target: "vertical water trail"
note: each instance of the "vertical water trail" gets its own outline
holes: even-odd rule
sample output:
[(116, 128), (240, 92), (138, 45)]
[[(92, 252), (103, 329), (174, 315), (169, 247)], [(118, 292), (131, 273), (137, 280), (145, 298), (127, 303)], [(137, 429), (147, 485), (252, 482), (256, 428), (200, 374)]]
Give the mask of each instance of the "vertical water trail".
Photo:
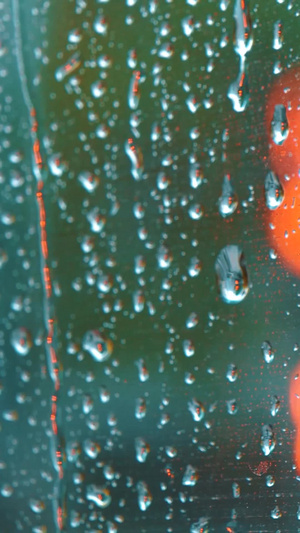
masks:
[(60, 398), (63, 373), (63, 367), (59, 357), (57, 346), (57, 324), (53, 296), (47, 235), (47, 219), (44, 198), (44, 181), (46, 174), (46, 170), (40, 150), (39, 129), (36, 113), (30, 95), (23, 57), (20, 18), (19, 0), (11, 0), (13, 20), (16, 58), (22, 93), (27, 110), (30, 127), (30, 133), (32, 148), (32, 172), (36, 179), (36, 202), (38, 215), (37, 220), (37, 228), (39, 239), (39, 255), (43, 293), (43, 317), (46, 334), (45, 346), (48, 372), (52, 382), (50, 424), (51, 435), (50, 450), (52, 463), (56, 473), (53, 498), (54, 511), (55, 531), (65, 531), (66, 519), (66, 504), (65, 445), (62, 427), (62, 408)]

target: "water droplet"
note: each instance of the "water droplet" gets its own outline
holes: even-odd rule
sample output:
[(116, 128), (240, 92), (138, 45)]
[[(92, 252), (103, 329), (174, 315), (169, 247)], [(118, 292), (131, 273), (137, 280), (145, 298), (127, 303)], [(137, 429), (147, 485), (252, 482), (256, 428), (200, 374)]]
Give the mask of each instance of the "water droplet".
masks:
[(193, 356), (195, 352), (195, 348), (193, 342), (190, 340), (184, 340), (183, 343), (183, 351), (185, 356), (187, 357), (191, 357)]
[(138, 504), (138, 505), (141, 511), (145, 511), (148, 509), (152, 502), (152, 496), (149, 489), (147, 484), (143, 481), (141, 481), (137, 483)]
[(104, 508), (108, 507), (111, 502), (111, 498), (110, 493), (108, 489), (104, 487), (92, 484), (87, 486), (86, 492), (86, 496), (87, 500), (92, 501), (100, 508)]
[(226, 378), (231, 382), (235, 382), (237, 378), (238, 374), (238, 373), (236, 365), (231, 363), (231, 364), (228, 365), (228, 368), (226, 374)]
[(144, 359), (140, 358), (136, 363), (136, 364), (138, 368), (138, 373), (140, 382), (144, 383), (145, 382), (149, 379), (149, 373), (146, 367), (146, 365)]
[(279, 396), (274, 395), (272, 398), (271, 405), (271, 414), (272, 416), (276, 416), (280, 408), (280, 401), (278, 397)]
[(138, 462), (143, 463), (145, 462), (150, 451), (150, 446), (143, 438), (139, 437), (135, 439), (135, 444), (136, 458)]
[(202, 269), (202, 264), (201, 260), (196, 257), (192, 257), (188, 268), (188, 272), (190, 277), (195, 277), (199, 275)]
[(173, 260), (173, 256), (169, 249), (164, 245), (161, 245), (157, 253), (157, 259), (158, 267), (161, 269), (165, 269), (169, 268)]
[(223, 300), (227, 303), (240, 303), (247, 295), (249, 290), (248, 281), (248, 277), (244, 255), (240, 247), (236, 245), (226, 245), (221, 251), (216, 259), (215, 268), (217, 279), (217, 283), (220, 294)]
[(202, 218), (203, 214), (203, 209), (201, 205), (199, 204), (192, 204), (189, 208), (188, 213), (191, 219), (195, 220), (199, 220)]
[(147, 410), (146, 405), (146, 403), (144, 398), (138, 398), (136, 399), (135, 410), (135, 417), (140, 420), (144, 418), (145, 418)]
[(274, 519), (278, 519), (282, 517), (282, 513), (278, 505), (276, 505), (274, 509), (271, 512), (271, 517)]
[(130, 109), (135, 110), (138, 108), (140, 99), (140, 87), (141, 75), (140, 71), (134, 71), (132, 74), (129, 86), (128, 95), (128, 105)]
[(83, 444), (83, 449), (86, 455), (91, 459), (96, 459), (98, 456), (101, 450), (101, 448), (99, 444), (95, 442), (90, 439), (86, 439)]
[(204, 416), (205, 412), (205, 410), (203, 404), (195, 398), (194, 398), (189, 402), (188, 403), (188, 409), (192, 415), (193, 418), (195, 422), (198, 422), (202, 420)]
[(276, 443), (274, 433), (272, 427), (272, 426), (266, 424), (262, 427), (261, 440), (261, 447), (264, 454), (266, 456), (270, 455), (274, 449)]
[(267, 207), (272, 210), (277, 209), (281, 204), (284, 198), (284, 193), (283, 188), (280, 182), (278, 176), (274, 172), (270, 171), (266, 176), (264, 185), (265, 191), (265, 199)]
[(132, 177), (136, 180), (141, 180), (143, 176), (144, 168), (144, 164), (142, 151), (141, 151), (140, 147), (135, 146), (131, 137), (125, 144), (125, 152), (130, 160), (131, 162), (131, 171)]
[(34, 499), (30, 499), (30, 507), (33, 512), (37, 514), (38, 514), (42, 513), (45, 509), (45, 505), (43, 501), (41, 500)]
[(222, 194), (219, 199), (219, 211), (222, 217), (226, 217), (232, 215), (235, 211), (237, 207), (238, 203), (237, 196), (233, 188), (231, 179), (230, 174), (225, 174), (223, 181), (222, 190)]
[(187, 37), (191, 36), (195, 28), (195, 24), (194, 19), (192, 16), (186, 16), (181, 22), (183, 32)]
[(287, 119), (285, 106), (281, 104), (275, 105), (273, 117), (271, 124), (271, 133), (273, 141), (278, 145), (282, 145), (288, 136), (289, 132), (289, 127)]
[(184, 473), (182, 481), (182, 485), (187, 486), (195, 486), (199, 478), (199, 475), (197, 469), (191, 465), (187, 465), (186, 469)]
[(62, 154), (60, 153), (56, 153), (49, 157), (48, 161), (49, 169), (53, 176), (57, 177), (61, 177), (68, 167), (67, 163), (62, 159)]
[(101, 80), (96, 80), (98, 81), (93, 82), (91, 86), (91, 93), (93, 97), (98, 99), (99, 98), (103, 97), (107, 91), (107, 87), (106, 86)]
[(253, 39), (251, 18), (249, 12), (248, 1), (244, 0), (236, 0), (234, 8), (235, 27), (234, 42), (234, 48), (236, 53), (242, 58), (250, 51), (253, 45)]
[(274, 26), (273, 37), (273, 48), (274, 50), (278, 50), (282, 48), (283, 42), (283, 26), (281, 21), (280, 20), (276, 22), (275, 22)]
[(240, 486), (237, 482), (233, 482), (232, 487), (232, 491), (234, 499), (235, 498), (239, 498), (240, 496)]
[(196, 523), (192, 524), (190, 529), (190, 533), (209, 533), (209, 519), (205, 517), (201, 517)]
[(192, 312), (188, 317), (186, 321), (186, 327), (189, 329), (193, 328), (198, 324), (199, 320), (198, 315), (194, 312)]
[(267, 363), (271, 363), (274, 359), (274, 352), (271, 345), (269, 341), (264, 341), (261, 346), (261, 348), (265, 362)]
[(30, 332), (25, 328), (23, 326), (12, 331), (11, 336), (11, 344), (14, 349), (18, 355), (25, 356), (28, 354), (32, 346), (32, 340)]
[(267, 475), (266, 478), (266, 486), (270, 487), (274, 486), (275, 482), (275, 479), (273, 475)]
[(241, 112), (245, 111), (249, 101), (249, 91), (248, 76), (246, 70), (245, 64), (242, 64), (237, 78), (229, 87), (227, 95), (232, 102), (233, 109), (237, 112)]
[(82, 344), (83, 348), (98, 362), (102, 362), (107, 360), (110, 356), (112, 352), (113, 348), (113, 344), (111, 340), (97, 330), (89, 330), (84, 336)]
[(98, 186), (100, 182), (99, 178), (91, 173), (92, 172), (84, 171), (79, 174), (78, 179), (81, 184), (86, 191), (91, 193), (95, 191)]
[(75, 54), (71, 56), (69, 60), (63, 65), (57, 68), (55, 72), (55, 77), (58, 82), (62, 81), (66, 76), (71, 74), (72, 73), (79, 67), (81, 63), (80, 61), (80, 57), (78, 53), (75, 53)]
[(108, 24), (106, 18), (101, 15), (99, 15), (95, 18), (93, 26), (95, 31), (99, 34), (102, 35), (106, 35), (108, 28)]

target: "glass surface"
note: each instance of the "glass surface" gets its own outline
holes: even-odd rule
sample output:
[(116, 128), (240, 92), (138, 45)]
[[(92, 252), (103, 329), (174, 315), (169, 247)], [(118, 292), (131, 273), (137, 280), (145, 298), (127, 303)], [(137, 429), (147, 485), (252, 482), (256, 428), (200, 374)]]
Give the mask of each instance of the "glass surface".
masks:
[(1, 402), (0, 492), (1, 532), (88, 532), (123, 533), (300, 532), (300, 455), (298, 362), (299, 358), (299, 179), (300, 159), (299, 6), (296, 1), (192, 0), (0, 0), (1, 210), (0, 274), (1, 278)]

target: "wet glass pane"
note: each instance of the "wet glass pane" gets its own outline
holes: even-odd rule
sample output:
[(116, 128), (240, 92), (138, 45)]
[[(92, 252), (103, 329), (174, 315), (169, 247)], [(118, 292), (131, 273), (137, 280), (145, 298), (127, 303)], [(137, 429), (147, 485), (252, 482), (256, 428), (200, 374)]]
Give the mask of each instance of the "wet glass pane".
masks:
[(0, 378), (2, 413), (0, 440), (0, 491), (1, 531), (139, 533), (300, 532), (299, 331), (300, 161), (299, 4), (292, 0), (68, 0), (0, 0), (1, 209), (0, 214), (1, 337)]

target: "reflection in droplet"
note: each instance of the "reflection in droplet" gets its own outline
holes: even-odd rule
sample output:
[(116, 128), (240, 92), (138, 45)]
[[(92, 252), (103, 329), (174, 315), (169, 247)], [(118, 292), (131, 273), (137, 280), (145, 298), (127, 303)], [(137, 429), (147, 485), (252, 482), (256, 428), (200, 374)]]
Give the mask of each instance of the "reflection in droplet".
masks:
[(148, 509), (152, 502), (152, 496), (149, 489), (147, 484), (143, 481), (141, 481), (137, 483), (138, 504), (138, 505), (141, 511), (145, 511)]
[(145, 462), (147, 458), (150, 451), (150, 446), (143, 438), (139, 437), (135, 439), (135, 444), (136, 458), (138, 462), (143, 463)]
[(222, 217), (226, 217), (232, 215), (235, 211), (238, 205), (237, 196), (233, 188), (231, 178), (229, 174), (225, 174), (223, 181), (222, 190), (222, 194), (219, 199), (219, 211)]
[(253, 38), (251, 18), (249, 13), (248, 0), (235, 0), (234, 11), (235, 24), (234, 45), (235, 52), (242, 58), (250, 51), (253, 45)]
[(182, 481), (182, 485), (187, 486), (195, 486), (199, 478), (199, 475), (196, 468), (191, 465), (188, 465), (185, 470)]
[(272, 210), (276, 209), (280, 206), (282, 202), (284, 197), (284, 193), (283, 188), (280, 182), (278, 176), (274, 172), (270, 171), (267, 175), (265, 179), (265, 185), (264, 183), (265, 191), (265, 199), (267, 207)]
[(11, 336), (11, 344), (14, 349), (18, 355), (25, 356), (29, 353), (30, 349), (32, 346), (32, 340), (30, 332), (25, 328), (23, 326), (12, 331)]
[(108, 359), (112, 353), (113, 345), (112, 341), (99, 331), (97, 330), (89, 330), (84, 336), (82, 344), (83, 348), (98, 362), (102, 362)]
[(223, 300), (227, 303), (239, 303), (246, 297), (249, 291), (248, 276), (244, 255), (240, 247), (236, 245), (227, 245), (220, 252), (215, 263), (215, 269), (217, 277), (217, 283), (220, 294)]
[(272, 426), (266, 424), (262, 427), (261, 440), (261, 448), (265, 456), (266, 456), (270, 455), (273, 450), (274, 450), (276, 442)]
[(109, 490), (106, 488), (92, 484), (87, 486), (86, 494), (87, 500), (93, 501), (97, 506), (101, 508), (105, 508), (108, 507), (111, 502), (111, 498)]
[(269, 341), (264, 341), (261, 346), (261, 348), (265, 362), (267, 363), (271, 363), (274, 359), (274, 352), (271, 345)]
[(188, 403), (188, 409), (192, 415), (193, 418), (195, 422), (198, 422), (202, 420), (204, 416), (205, 412), (205, 410), (203, 404), (195, 398), (194, 398), (189, 402)]
[(249, 91), (248, 76), (246, 71), (246, 67), (243, 63), (236, 80), (230, 85), (228, 90), (227, 97), (231, 100), (234, 111), (239, 112), (244, 112), (248, 104), (250, 95)]
[(278, 145), (282, 145), (287, 138), (289, 133), (289, 127), (287, 119), (285, 105), (279, 104), (275, 106), (273, 117), (271, 124), (271, 133), (273, 141)]

